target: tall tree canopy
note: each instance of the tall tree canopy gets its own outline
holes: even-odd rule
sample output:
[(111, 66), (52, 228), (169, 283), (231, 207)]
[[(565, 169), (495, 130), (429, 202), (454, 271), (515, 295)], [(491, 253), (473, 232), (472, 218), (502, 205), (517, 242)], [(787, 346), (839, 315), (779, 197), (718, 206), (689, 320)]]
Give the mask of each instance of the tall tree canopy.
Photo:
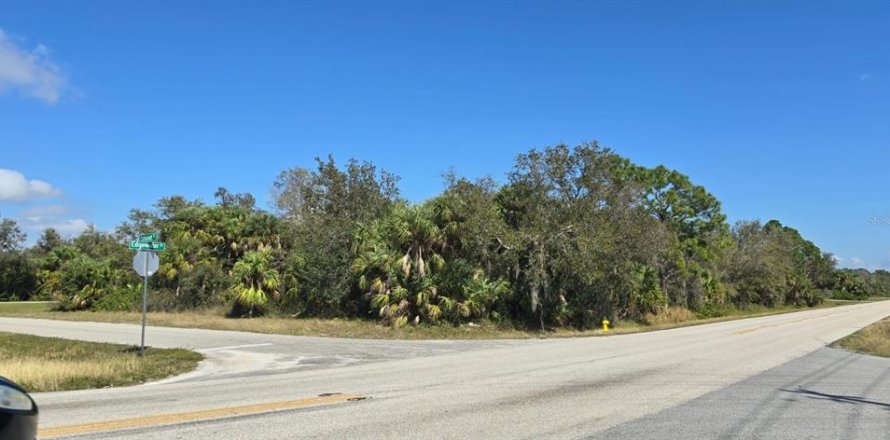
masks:
[(733, 307), (816, 304), (826, 297), (857, 299), (873, 295), (890, 295), (890, 272), (836, 269), (834, 259), (794, 229), (779, 222), (740, 221), (730, 228), (717, 197), (682, 173), (662, 166), (645, 168), (594, 142), (574, 146), (557, 145), (520, 154), (503, 182), (490, 178), (472, 180), (449, 173), (442, 193), (415, 204), (400, 198), (396, 177), (368, 162), (336, 163), (332, 157), (317, 159), (314, 167), (284, 169), (272, 184), (272, 213), (257, 207), (254, 195), (217, 188), (210, 202), (173, 195), (159, 199), (151, 209), (134, 209), (113, 234), (89, 228), (75, 237), (64, 237), (51, 228), (43, 231), (32, 247), (24, 248), (26, 236), (12, 219), (0, 219), (0, 299), (58, 299), (62, 308), (129, 309), (139, 302), (139, 280), (130, 267), (131, 253), (124, 244), (144, 233), (159, 232), (168, 245), (152, 283), (151, 308), (159, 310), (226, 307), (237, 317), (270, 312), (298, 316), (339, 316), (377, 319), (392, 325), (463, 323), (486, 319), (536, 328), (560, 326), (592, 327), (604, 318), (645, 320), (674, 306), (712, 317)]

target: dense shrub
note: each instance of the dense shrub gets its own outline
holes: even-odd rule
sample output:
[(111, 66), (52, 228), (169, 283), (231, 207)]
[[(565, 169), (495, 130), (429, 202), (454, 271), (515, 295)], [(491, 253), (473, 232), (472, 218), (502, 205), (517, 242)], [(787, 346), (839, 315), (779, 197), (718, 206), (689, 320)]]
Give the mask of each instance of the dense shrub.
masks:
[(643, 167), (594, 142), (575, 146), (559, 145), (520, 154), (502, 182), (489, 178), (471, 180), (448, 173), (443, 192), (419, 204), (400, 199), (395, 177), (366, 162), (350, 161), (341, 167), (331, 158), (319, 160), (312, 169), (294, 168), (283, 171), (273, 183), (274, 213), (257, 208), (254, 196), (217, 189), (214, 204), (173, 195), (159, 199), (150, 211), (134, 210), (112, 235), (90, 228), (70, 241), (48, 229), (32, 247), (23, 251), (24, 235), (10, 219), (0, 222), (6, 238), (0, 245), (0, 299), (39, 298), (59, 300), (61, 309), (138, 309), (141, 282), (130, 266), (133, 254), (124, 244), (142, 233), (159, 232), (168, 246), (160, 255), (160, 271), (150, 279), (150, 307), (154, 310), (185, 310), (229, 306), (234, 316), (254, 316), (268, 311), (296, 316), (363, 317), (398, 325), (427, 323), (456, 324), (492, 320), (508, 325), (542, 329), (555, 326), (594, 327), (605, 317), (612, 321), (626, 319), (658, 324), (730, 314), (734, 308), (816, 305), (826, 297), (856, 299), (890, 294), (890, 271), (836, 270), (834, 259), (789, 227), (777, 221), (741, 221), (730, 227), (715, 196), (683, 174), (663, 166)]

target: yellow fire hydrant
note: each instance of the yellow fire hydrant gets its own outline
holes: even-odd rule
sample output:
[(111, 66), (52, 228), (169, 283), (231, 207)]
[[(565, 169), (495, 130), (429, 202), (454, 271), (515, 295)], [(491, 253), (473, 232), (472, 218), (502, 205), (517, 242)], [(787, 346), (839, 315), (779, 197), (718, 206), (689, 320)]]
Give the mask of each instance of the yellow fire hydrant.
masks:
[(609, 331), (609, 327), (610, 321), (605, 318), (604, 318), (602, 322), (602, 328), (604, 332), (608, 332)]

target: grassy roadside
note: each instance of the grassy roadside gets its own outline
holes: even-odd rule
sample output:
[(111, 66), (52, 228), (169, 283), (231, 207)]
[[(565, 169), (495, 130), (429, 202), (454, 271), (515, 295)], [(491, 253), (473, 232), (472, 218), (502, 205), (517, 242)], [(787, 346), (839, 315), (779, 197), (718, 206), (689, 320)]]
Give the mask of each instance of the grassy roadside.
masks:
[[(273, 334), (372, 339), (509, 339), (555, 337), (599, 336), (605, 333), (601, 330), (578, 330), (570, 328), (563, 328), (545, 332), (520, 330), (509, 326), (486, 323), (473, 326), (465, 325), (457, 327), (448, 325), (395, 328), (364, 320), (350, 319), (330, 319), (275, 317), (263, 317), (248, 319), (227, 319), (223, 310), (210, 310), (174, 313), (154, 312), (148, 315), (149, 325), (172, 327), (240, 331)], [(682, 313), (671, 310), (667, 313), (653, 317), (646, 323), (623, 321), (614, 324), (608, 334), (624, 334), (665, 329), (745, 318), (793, 312), (808, 309), (789, 306), (775, 308), (753, 307), (742, 310), (731, 310), (724, 316), (699, 320), (690, 312), (681, 309)], [(5, 307), (9, 304), (0, 303), (0, 316), (119, 323), (139, 323), (142, 315), (136, 312), (58, 312), (50, 311), (48, 304), (37, 310), (21, 310)], [(835, 307), (852, 303), (827, 301), (817, 308)]]
[(58, 391), (131, 385), (192, 371), (203, 358), (201, 354), (181, 349), (164, 349), (146, 348), (145, 358), (138, 357), (138, 347), (113, 344), (95, 343), (8, 333), (0, 333), (0, 373), (18, 383), (30, 392)]
[(856, 352), (878, 356), (886, 357), (890, 357), (890, 318), (886, 318), (864, 328), (853, 334), (839, 340), (831, 344), (832, 347), (845, 349)]
[(38, 302), (0, 302), (0, 313), (5, 313), (18, 315), (36, 313), (47, 312), (55, 304), (52, 302)]

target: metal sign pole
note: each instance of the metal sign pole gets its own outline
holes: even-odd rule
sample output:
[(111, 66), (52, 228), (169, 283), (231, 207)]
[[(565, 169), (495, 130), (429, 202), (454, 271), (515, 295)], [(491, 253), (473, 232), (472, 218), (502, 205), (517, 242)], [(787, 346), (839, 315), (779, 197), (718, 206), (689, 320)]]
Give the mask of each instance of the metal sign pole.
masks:
[(139, 353), (140, 357), (144, 357), (145, 347), (145, 336), (147, 316), (147, 286), (148, 278), (159, 269), (159, 259), (156, 251), (164, 251), (166, 248), (166, 243), (154, 241), (159, 238), (159, 233), (141, 234), (138, 239), (130, 242), (128, 247), (133, 250), (137, 251), (133, 261), (133, 268), (139, 276), (143, 277), (142, 321), (140, 350)]
[(143, 294), (142, 309), (142, 325), (141, 334), (140, 357), (144, 357), (145, 335), (146, 320), (147, 306), (147, 291), (148, 269), (148, 259), (146, 254), (146, 258), (144, 258)]

